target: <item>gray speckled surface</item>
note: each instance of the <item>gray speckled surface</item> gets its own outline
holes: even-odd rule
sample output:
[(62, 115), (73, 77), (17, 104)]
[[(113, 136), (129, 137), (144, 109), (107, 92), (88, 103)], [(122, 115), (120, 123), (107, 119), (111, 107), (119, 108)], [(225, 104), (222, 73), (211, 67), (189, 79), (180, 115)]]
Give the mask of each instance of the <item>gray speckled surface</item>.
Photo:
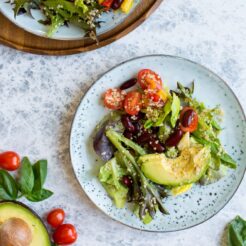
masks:
[(69, 135), (71, 123), (76, 108), (82, 96), (90, 84), (110, 68), (120, 62), (136, 56), (155, 53), (162, 53), (182, 56), (203, 64), (214, 71), (228, 82), (240, 100), (245, 111), (246, 108), (246, 38), (245, 19), (246, 5), (244, 0), (226, 1), (216, 0), (197, 1), (187, 0), (166, 0), (150, 19), (141, 26), (127, 36), (109, 46), (88, 53), (64, 57), (48, 57), (25, 54), (0, 45), (0, 123), (1, 149), (13, 149), (24, 155), (29, 155), (33, 160), (46, 157), (49, 161), (49, 174), (46, 186), (55, 191), (55, 195), (50, 199), (39, 204), (30, 204), (34, 209), (42, 215), (52, 207), (62, 206), (67, 212), (67, 222), (75, 223), (79, 233), (79, 239), (75, 245), (81, 246), (86, 245), (140, 245), (156, 246), (168, 244), (173, 246), (178, 245), (224, 245), (223, 232), (225, 226), (235, 215), (239, 214), (246, 218), (246, 203), (245, 178), (236, 194), (226, 207), (213, 218), (203, 224), (188, 230), (175, 233), (159, 234), (150, 233), (133, 230), (113, 221), (100, 212), (87, 198), (75, 179), (71, 166), (69, 156)]

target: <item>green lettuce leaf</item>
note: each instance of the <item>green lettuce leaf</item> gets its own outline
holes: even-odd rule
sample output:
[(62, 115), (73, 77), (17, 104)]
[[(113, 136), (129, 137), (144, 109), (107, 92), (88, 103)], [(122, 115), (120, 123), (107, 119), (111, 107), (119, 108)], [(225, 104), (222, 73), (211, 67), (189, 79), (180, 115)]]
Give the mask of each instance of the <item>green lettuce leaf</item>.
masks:
[(171, 118), (170, 120), (172, 127), (175, 127), (177, 121), (179, 117), (180, 107), (180, 100), (178, 96), (174, 93), (173, 94), (173, 99), (171, 107)]
[(127, 171), (123, 168), (117, 163), (116, 158), (113, 158), (100, 168), (99, 175), (99, 179), (105, 189), (109, 195), (113, 200), (117, 208), (123, 208), (126, 202), (127, 198), (128, 188), (124, 186), (121, 182), (122, 177), (127, 174)]

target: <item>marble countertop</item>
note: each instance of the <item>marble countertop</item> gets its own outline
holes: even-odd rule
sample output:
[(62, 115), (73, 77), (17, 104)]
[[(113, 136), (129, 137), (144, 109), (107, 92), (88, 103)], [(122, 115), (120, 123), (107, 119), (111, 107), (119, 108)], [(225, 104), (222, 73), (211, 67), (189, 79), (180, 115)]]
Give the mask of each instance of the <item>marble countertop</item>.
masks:
[(157, 11), (141, 26), (122, 39), (106, 47), (87, 53), (61, 57), (39, 56), (20, 52), (0, 45), (0, 125), (1, 149), (12, 149), (18, 151), (22, 156), (27, 155), (33, 160), (41, 158), (47, 158), (49, 162), (49, 172), (46, 186), (55, 191), (55, 195), (46, 201), (36, 204), (29, 204), (42, 216), (53, 207), (63, 207), (68, 214), (67, 221), (75, 224), (78, 230), (79, 238), (75, 245), (80, 246), (86, 245), (119, 246), (157, 246), (161, 245), (178, 246), (188, 246), (193, 245), (206, 246), (225, 245), (223, 233), (226, 224), (238, 214), (246, 219), (246, 200), (245, 179), (233, 198), (225, 208), (210, 220), (194, 228), (179, 232), (162, 234), (143, 232), (131, 229), (110, 219), (95, 207), (88, 199), (76, 180), (71, 165), (69, 155), (69, 134), (72, 120), (76, 109), (83, 95), (92, 82), (109, 69), (119, 63), (133, 57), (149, 54), (168, 54), (180, 56), (193, 60), (206, 66), (226, 80), (238, 97), (246, 110), (246, 16), (246, 2), (242, 0), (204, 0), (200, 1), (190, 0), (165, 0)]

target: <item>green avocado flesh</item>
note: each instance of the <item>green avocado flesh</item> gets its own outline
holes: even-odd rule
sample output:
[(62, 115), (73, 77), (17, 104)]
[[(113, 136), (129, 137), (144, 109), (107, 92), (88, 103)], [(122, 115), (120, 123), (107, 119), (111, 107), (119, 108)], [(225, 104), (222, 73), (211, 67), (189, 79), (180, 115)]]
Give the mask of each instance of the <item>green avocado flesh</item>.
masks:
[(51, 246), (51, 241), (50, 243), (49, 235), (46, 229), (46, 228), (39, 217), (32, 212), (31, 210), (26, 207), (21, 205), (21, 203), (18, 203), (8, 201), (0, 203), (0, 228), (3, 223), (9, 219), (14, 218), (22, 219), (28, 226), (32, 233), (32, 240), (30, 246)]
[(197, 146), (195, 147), (186, 148), (181, 151), (180, 156), (174, 159), (167, 158), (164, 154), (153, 154), (145, 155), (139, 158), (139, 163), (141, 166), (142, 171), (147, 178), (156, 183), (159, 184), (171, 186), (178, 186), (197, 182), (203, 175), (206, 171), (209, 165), (211, 156), (209, 148)]

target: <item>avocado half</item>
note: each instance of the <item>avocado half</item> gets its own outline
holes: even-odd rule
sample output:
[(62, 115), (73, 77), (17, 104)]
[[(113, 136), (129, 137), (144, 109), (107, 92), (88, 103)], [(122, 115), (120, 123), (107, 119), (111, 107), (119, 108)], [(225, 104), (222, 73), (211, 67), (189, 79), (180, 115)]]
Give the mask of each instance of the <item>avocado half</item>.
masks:
[(176, 158), (172, 159), (166, 157), (165, 154), (150, 154), (139, 157), (139, 163), (143, 172), (145, 176), (155, 183), (170, 186), (180, 186), (197, 182), (205, 173), (209, 165), (211, 159), (210, 152), (209, 148), (205, 147), (190, 147), (182, 150), (180, 156)]
[[(25, 245), (25, 240), (29, 241), (27, 246), (51, 246), (51, 243), (48, 232), (44, 224), (39, 216), (32, 210), (21, 202), (11, 201), (0, 201), (0, 236), (1, 234), (0, 243), (4, 240), (8, 242), (10, 245), (14, 245), (13, 242), (15, 242), (17, 236), (19, 236), (22, 240), (24, 236), (24, 241), (21, 243), (19, 239), (18, 245), (23, 246)], [(14, 237), (7, 233), (14, 231)], [(9, 238), (3, 239), (5, 236)]]

